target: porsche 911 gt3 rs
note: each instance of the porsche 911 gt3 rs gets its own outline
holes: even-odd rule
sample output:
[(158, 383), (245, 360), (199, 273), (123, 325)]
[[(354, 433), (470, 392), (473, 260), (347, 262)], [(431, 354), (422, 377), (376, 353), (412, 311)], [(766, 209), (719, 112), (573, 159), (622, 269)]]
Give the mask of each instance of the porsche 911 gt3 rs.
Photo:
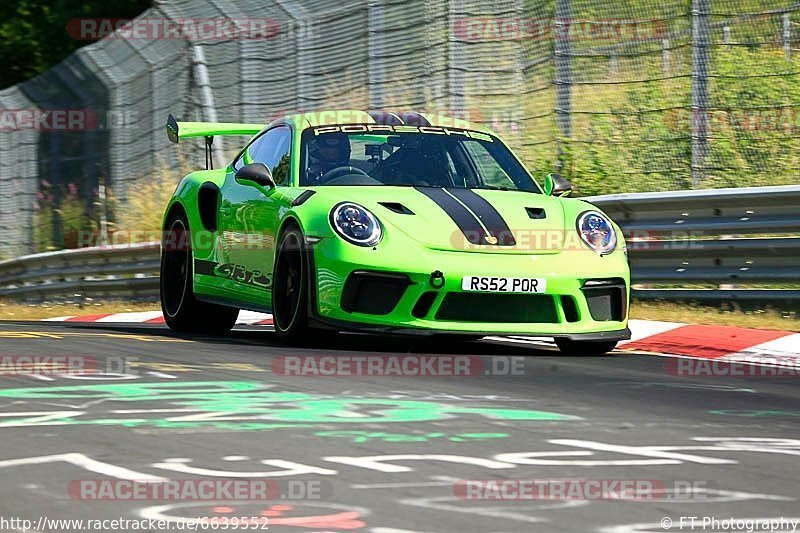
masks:
[[(563, 352), (604, 354), (630, 335), (627, 326), (629, 294), (629, 268), (623, 233), (601, 210), (583, 200), (567, 198), (569, 184), (557, 174), (546, 175), (541, 188), (515, 155), (493, 132), (462, 120), (420, 114), (341, 110), (289, 115), (268, 125), (180, 122), (169, 116), (166, 132), (172, 141), (193, 137), (205, 138), (207, 169), (190, 173), (179, 184), (165, 211), (161, 272), (161, 301), (167, 324), (176, 331), (224, 332), (233, 327), (240, 309), (271, 312), (277, 334), (288, 341), (302, 341), (322, 330), (355, 330), (379, 333), (450, 334), (472, 337), (491, 335), (553, 336)], [(214, 170), (211, 146), (214, 135), (247, 135), (252, 137), (228, 165)]]

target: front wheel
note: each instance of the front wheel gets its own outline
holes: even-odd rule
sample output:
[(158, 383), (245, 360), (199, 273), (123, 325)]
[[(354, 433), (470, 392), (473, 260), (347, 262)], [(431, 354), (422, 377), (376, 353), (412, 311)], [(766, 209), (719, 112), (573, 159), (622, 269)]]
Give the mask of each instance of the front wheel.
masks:
[(290, 343), (295, 343), (308, 339), (309, 328), (308, 323), (308, 299), (309, 285), (308, 262), (305, 257), (304, 250), (304, 239), (300, 229), (292, 228), (284, 232), (279, 239), (278, 252), (275, 265), (272, 292), (273, 323), (278, 337)]
[(160, 291), (162, 311), (166, 324), (171, 329), (179, 332), (221, 334), (226, 333), (233, 328), (238, 317), (239, 309), (200, 301), (195, 297), (192, 286), (193, 272), (193, 258), (188, 220), (182, 211), (177, 211), (167, 220), (162, 247), (160, 277)]
[(565, 338), (555, 338), (555, 342), (561, 353), (565, 355), (574, 356), (598, 356), (605, 355), (616, 347), (617, 341), (578, 341)]

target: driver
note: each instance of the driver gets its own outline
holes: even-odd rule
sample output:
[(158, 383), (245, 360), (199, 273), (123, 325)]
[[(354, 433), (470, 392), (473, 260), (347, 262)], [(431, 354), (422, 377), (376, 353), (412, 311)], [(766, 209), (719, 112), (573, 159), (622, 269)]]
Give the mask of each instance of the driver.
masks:
[(319, 183), (321, 178), (328, 172), (339, 167), (348, 166), (350, 162), (351, 147), (347, 135), (340, 132), (322, 134), (312, 140), (309, 147), (309, 153), (311, 160), (307, 170), (307, 178), (310, 183), (315, 184)]

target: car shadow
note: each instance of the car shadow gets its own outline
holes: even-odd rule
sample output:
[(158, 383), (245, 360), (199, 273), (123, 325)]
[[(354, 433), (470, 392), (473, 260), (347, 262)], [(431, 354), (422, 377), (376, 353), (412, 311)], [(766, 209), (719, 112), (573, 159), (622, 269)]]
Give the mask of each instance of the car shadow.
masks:
[(438, 336), (382, 335), (355, 333), (341, 333), (337, 335), (323, 335), (320, 339), (311, 338), (301, 346), (287, 345), (280, 341), (272, 329), (268, 327), (239, 326), (226, 335), (189, 334), (174, 332), (162, 324), (87, 323), (71, 322), (14, 321), (8, 323), (57, 329), (95, 330), (136, 335), (143, 335), (204, 341), (205, 343), (224, 344), (261, 345), (268, 347), (283, 347), (287, 349), (381, 353), (411, 353), (477, 355), (521, 355), (528, 356), (545, 355), (550, 356), (559, 354), (557, 348), (538, 344), (530, 344), (495, 342), (486, 340), (468, 341), (446, 335)]

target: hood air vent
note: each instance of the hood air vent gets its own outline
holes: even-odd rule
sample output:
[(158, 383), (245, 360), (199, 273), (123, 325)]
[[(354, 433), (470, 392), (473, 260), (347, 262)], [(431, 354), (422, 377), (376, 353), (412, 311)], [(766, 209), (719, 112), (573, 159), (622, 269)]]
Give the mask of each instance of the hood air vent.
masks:
[(543, 208), (525, 207), (526, 211), (530, 219), (546, 219), (546, 213)]
[(408, 208), (402, 204), (397, 202), (377, 202), (381, 205), (394, 212), (399, 214), (410, 215), (414, 215), (414, 213)]

